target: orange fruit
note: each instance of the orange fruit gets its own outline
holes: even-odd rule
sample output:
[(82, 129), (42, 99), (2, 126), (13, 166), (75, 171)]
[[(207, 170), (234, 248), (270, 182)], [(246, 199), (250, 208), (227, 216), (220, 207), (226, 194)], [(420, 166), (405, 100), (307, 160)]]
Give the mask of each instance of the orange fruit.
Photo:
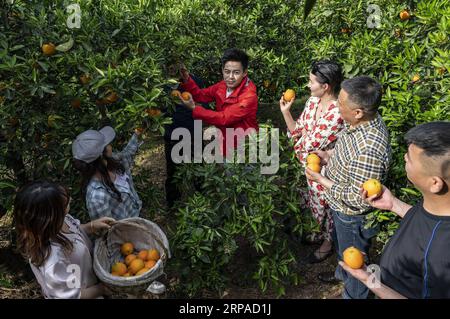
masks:
[(56, 52), (56, 46), (52, 43), (44, 43), (41, 48), (44, 55), (49, 56), (54, 55)]
[(9, 118), (8, 121), (8, 122), (11, 127), (15, 127), (18, 126), (19, 122), (19, 120), (15, 117), (11, 117), (13, 118)]
[(116, 273), (120, 276), (126, 273), (127, 272), (127, 268), (125, 264), (120, 262), (117, 262), (112, 266), (111, 271), (112, 273)]
[(290, 102), (294, 97), (295, 99), (295, 91), (291, 89), (287, 89), (289, 90), (286, 90), (283, 96), (283, 98), (286, 102)]
[(126, 256), (132, 253), (133, 253), (134, 247), (133, 243), (127, 242), (123, 244), (122, 243), (121, 250), (122, 255)]
[(143, 250), (139, 252), (137, 258), (138, 258), (144, 261), (146, 260), (148, 255), (148, 251), (147, 250)]
[(119, 98), (119, 97), (116, 92), (112, 91), (113, 90), (109, 90), (108, 89), (107, 94), (105, 97), (105, 101), (108, 103), (112, 103), (116, 102)]
[(275, 83), (272, 83), (269, 88), (270, 91), (275, 92), (277, 89), (277, 87)]
[(121, 276), (119, 273), (115, 272), (111, 272), (112, 275), (115, 276)]
[(126, 273), (121, 276), (123, 277), (131, 277), (131, 274), (128, 272), (126, 272)]
[(361, 251), (356, 248), (352, 246), (344, 250), (343, 255), (343, 261), (350, 267), (354, 269), (358, 269), (362, 267), (364, 264), (364, 256)]
[(143, 268), (136, 273), (135, 275), (138, 276), (143, 274), (150, 270), (151, 269), (149, 269), (145, 267)]
[(181, 92), (178, 90), (173, 90), (171, 91), (171, 95), (174, 99), (175, 98), (181, 95)]
[(320, 164), (314, 163), (310, 163), (312, 164), (308, 164), (307, 167), (313, 171), (317, 173), (320, 173), (321, 172), (321, 168)]
[(412, 82), (416, 82), (420, 80), (420, 76), (417, 74), (415, 74), (412, 79)]
[(191, 95), (189, 92), (183, 92), (181, 95), (182, 99), (186, 101), (190, 100), (192, 96)]
[(367, 191), (367, 196), (370, 197), (374, 195), (380, 196), (382, 192), (382, 186), (380, 182), (378, 180), (374, 179), (370, 179), (363, 183), (363, 189)]
[(150, 249), (148, 252), (147, 260), (149, 261), (150, 260), (158, 261), (160, 259), (160, 255), (158, 251), (159, 250), (154, 249)]
[(321, 161), (320, 158), (317, 154), (311, 153), (307, 156), (306, 160), (307, 164), (319, 164), (319, 166)]
[(128, 267), (131, 263), (131, 262), (137, 258), (137, 256), (133, 254), (129, 254), (131, 255), (127, 255), (125, 258), (125, 263)]
[(75, 109), (79, 109), (81, 107), (81, 103), (80, 99), (76, 98), (72, 100), (71, 103), (71, 107)]
[(151, 269), (156, 265), (156, 261), (154, 260), (149, 260), (145, 262), (145, 268)]
[(83, 85), (85, 85), (89, 83), (91, 79), (89, 74), (84, 74), (79, 77), (80, 81)]
[(407, 11), (409, 10), (404, 10), (400, 12), (399, 16), (402, 21), (404, 21), (410, 19), (410, 17), (411, 17), (409, 12)]
[(161, 111), (158, 109), (154, 108), (150, 108), (145, 111), (148, 115), (152, 117), (156, 117), (161, 115)]
[(129, 270), (130, 273), (134, 275), (134, 274), (138, 273), (141, 269), (143, 269), (145, 265), (144, 266), (144, 261), (143, 261), (140, 259), (137, 258), (133, 260), (129, 266), (128, 270)]

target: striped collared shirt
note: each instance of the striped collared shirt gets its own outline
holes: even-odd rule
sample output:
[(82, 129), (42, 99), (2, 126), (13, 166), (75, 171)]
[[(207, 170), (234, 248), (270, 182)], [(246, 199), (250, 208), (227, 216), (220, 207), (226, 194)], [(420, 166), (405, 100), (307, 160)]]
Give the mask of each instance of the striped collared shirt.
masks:
[(392, 152), (389, 141), (389, 133), (380, 115), (378, 113), (376, 118), (368, 122), (352, 128), (346, 123), (346, 128), (340, 132), (333, 154), (325, 167), (325, 176), (335, 183), (325, 194), (327, 202), (332, 209), (349, 215), (353, 215), (362, 214), (370, 210), (371, 206), (362, 201), (359, 191), (363, 183), (369, 179), (377, 179), (381, 181), (386, 178), (391, 160)]

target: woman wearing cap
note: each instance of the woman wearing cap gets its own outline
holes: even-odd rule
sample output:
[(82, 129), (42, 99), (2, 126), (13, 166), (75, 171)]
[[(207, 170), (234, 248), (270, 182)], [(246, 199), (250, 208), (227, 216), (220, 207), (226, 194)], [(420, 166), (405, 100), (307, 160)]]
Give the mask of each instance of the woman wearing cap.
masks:
[(82, 176), (82, 193), (86, 200), (87, 209), (91, 219), (92, 220), (105, 216), (111, 217), (117, 220), (126, 218), (139, 216), (142, 205), (133, 183), (131, 172), (131, 168), (134, 163), (134, 157), (139, 146), (138, 139), (139, 132), (136, 130), (126, 147), (119, 153), (113, 153), (110, 143), (115, 139), (115, 132), (113, 128), (107, 126), (98, 131), (94, 130), (88, 130), (78, 135), (72, 145), (72, 151), (74, 159), (74, 167), (79, 170)]
[[(345, 127), (337, 105), (337, 98), (343, 78), (341, 67), (336, 62), (323, 60), (313, 63), (309, 76), (308, 86), (311, 92), (311, 96), (306, 103), (303, 111), (296, 122), (293, 118), (290, 109), (295, 99), (288, 102), (284, 101), (283, 96), (280, 100), (280, 109), (295, 144), (294, 150), (301, 164), (306, 166), (306, 156), (314, 151), (333, 148), (338, 132)], [(317, 239), (322, 241), (322, 246), (308, 257), (308, 263), (317, 263), (322, 261), (332, 254), (332, 241), (331, 237), (333, 226), (329, 208), (324, 198), (325, 189), (318, 183), (308, 180), (308, 189), (301, 192), (301, 199), (305, 206), (311, 209), (312, 214), (320, 226), (320, 232)]]

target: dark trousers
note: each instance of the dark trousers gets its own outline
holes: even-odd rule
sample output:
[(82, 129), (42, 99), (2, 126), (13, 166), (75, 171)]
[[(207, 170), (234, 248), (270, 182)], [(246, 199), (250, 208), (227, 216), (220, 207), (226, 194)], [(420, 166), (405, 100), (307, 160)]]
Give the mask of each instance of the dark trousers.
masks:
[[(378, 229), (373, 228), (365, 229), (366, 220), (365, 215), (349, 215), (336, 211), (332, 210), (332, 214), (334, 223), (333, 239), (335, 248), (338, 256), (338, 260), (343, 260), (343, 251), (347, 248), (353, 246), (368, 255), (371, 243), (371, 239), (378, 233)], [(349, 274), (339, 265), (338, 265), (335, 272), (335, 277), (344, 282), (344, 289), (342, 297), (345, 299), (366, 299), (370, 290), (362, 283)]]
[(165, 140), (165, 146), (166, 168), (166, 179), (165, 184), (166, 200), (169, 207), (172, 207), (175, 201), (180, 198), (180, 193), (176, 185), (173, 180), (174, 175), (178, 164), (174, 163), (171, 157), (171, 152), (173, 147), (176, 143), (176, 141), (171, 141)]
[[(174, 182), (174, 175), (178, 167), (184, 164), (180, 163), (178, 164), (173, 162), (171, 154), (173, 147), (180, 141), (172, 141), (165, 138), (165, 146), (166, 168), (166, 179), (165, 183), (166, 199), (168, 206), (171, 207), (173, 206), (175, 202), (181, 198), (181, 194), (177, 186)], [(192, 148), (191, 149), (191, 160), (193, 163), (194, 157), (194, 141), (192, 138), (191, 144)], [(199, 185), (199, 181), (195, 181), (194, 185), (196, 190), (199, 191), (200, 189)]]

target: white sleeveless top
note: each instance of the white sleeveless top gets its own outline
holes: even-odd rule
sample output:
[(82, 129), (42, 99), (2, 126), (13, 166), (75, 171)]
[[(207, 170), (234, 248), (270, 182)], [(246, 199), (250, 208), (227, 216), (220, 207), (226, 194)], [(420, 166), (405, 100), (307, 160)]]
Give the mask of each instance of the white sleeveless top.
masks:
[(64, 299), (75, 298), (80, 298), (82, 289), (95, 285), (98, 281), (93, 270), (93, 260), (92, 256), (93, 250), (93, 246), (92, 242), (84, 231), (80, 227), (80, 221), (67, 214), (64, 221), (70, 229), (70, 233), (64, 235), (73, 243), (73, 250), (67, 256), (60, 245), (52, 243), (50, 255), (44, 263), (38, 268), (30, 262), (31, 269), (40, 285), (45, 298), (60, 298)]

